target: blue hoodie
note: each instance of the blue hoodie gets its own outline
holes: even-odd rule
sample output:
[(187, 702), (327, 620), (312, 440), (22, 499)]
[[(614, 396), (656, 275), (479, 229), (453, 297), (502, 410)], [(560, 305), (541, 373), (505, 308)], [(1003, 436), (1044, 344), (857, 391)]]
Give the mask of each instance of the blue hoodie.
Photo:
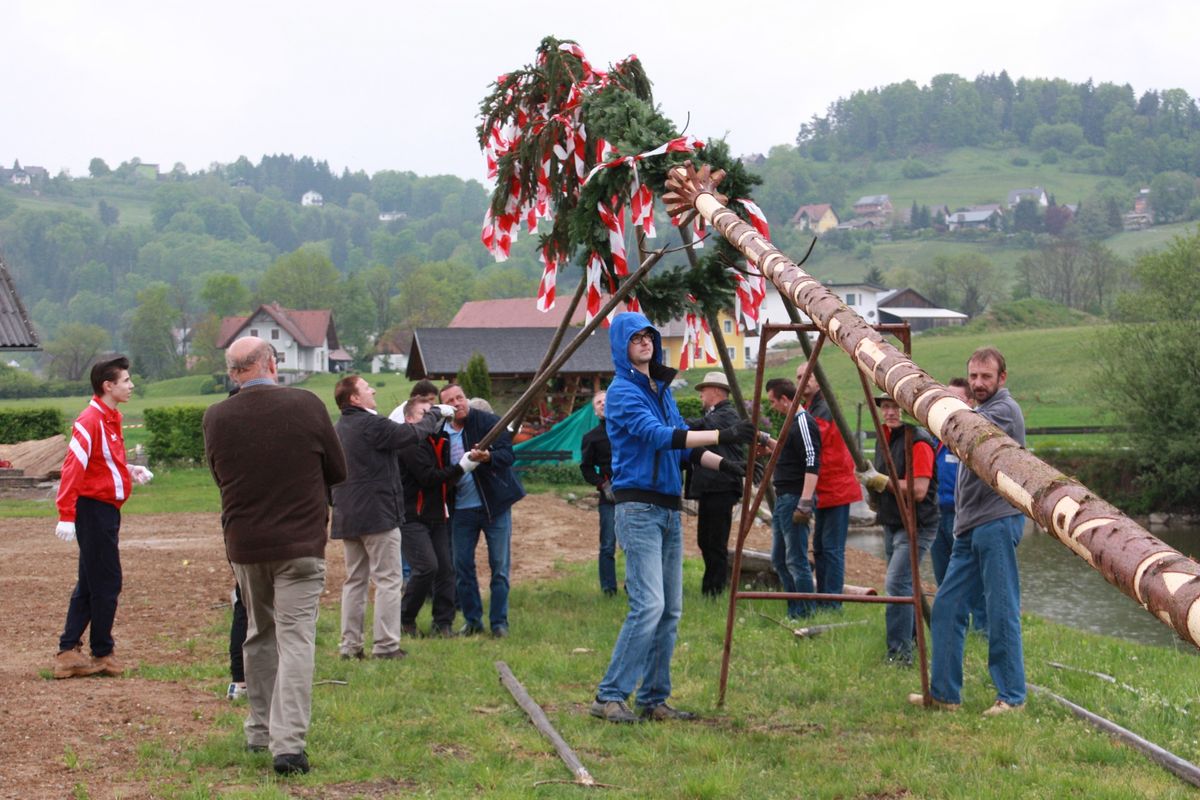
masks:
[[(690, 450), (680, 447), (687, 428), (674, 400), (669, 386), (677, 372), (663, 365), (661, 336), (646, 317), (639, 313), (628, 312), (615, 315), (610, 330), (610, 344), (616, 376), (607, 391), (606, 404), (607, 427), (612, 450), (613, 489), (618, 502), (629, 501), (644, 502), (675, 509), (681, 508), (682, 478), (681, 463), (689, 457)], [(632, 335), (648, 328), (653, 330), (654, 355), (650, 365), (650, 379), (634, 368), (628, 356), (628, 345)]]

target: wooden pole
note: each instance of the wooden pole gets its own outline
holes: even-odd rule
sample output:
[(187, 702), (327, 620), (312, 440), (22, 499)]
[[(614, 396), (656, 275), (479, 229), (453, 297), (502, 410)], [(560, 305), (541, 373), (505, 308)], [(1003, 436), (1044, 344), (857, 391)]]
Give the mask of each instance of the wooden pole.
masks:
[(531, 399), (536, 396), (548, 379), (553, 377), (617, 305), (626, 298), (640, 281), (667, 252), (669, 248), (664, 247), (651, 252), (636, 271), (627, 277), (593, 319), (587, 323), (560, 354), (534, 377), (526, 390), (487, 434), (477, 443), (476, 448), (481, 450), (486, 449), (503, 433), (509, 424), (523, 415)]
[(505, 662), (499, 661), (493, 663), (498, 671), (502, 683), (529, 717), (536, 728), (551, 741), (559, 755), (575, 777), (575, 782), (585, 786), (593, 786), (597, 785), (594, 779), (571, 748), (555, 729), (541, 708), (530, 696)]
[(1158, 539), (1086, 487), (1035, 457), (1000, 429), (976, 413), (880, 335), (852, 309), (721, 203), (715, 187), (725, 173), (703, 166), (698, 172), (689, 162), (670, 171), (664, 201), (672, 216), (697, 211), (852, 359), (860, 372), (895, 400), (1000, 495), (1093, 567), (1106, 579), (1195, 646), (1200, 647), (1200, 565)]
[(1200, 767), (1141, 737), (1131, 731), (1044, 688), (1028, 683), (1029, 689), (1047, 696), (1067, 708), (1078, 717), (1088, 722), (1099, 729), (1114, 736), (1120, 741), (1140, 751), (1151, 760), (1191, 785), (1200, 787)]

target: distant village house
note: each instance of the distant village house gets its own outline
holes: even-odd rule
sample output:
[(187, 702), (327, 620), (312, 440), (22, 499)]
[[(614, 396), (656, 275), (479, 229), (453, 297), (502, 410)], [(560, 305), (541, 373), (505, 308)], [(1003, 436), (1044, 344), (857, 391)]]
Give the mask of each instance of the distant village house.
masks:
[(302, 195), (301, 200), (301, 205), (306, 206), (323, 207), (323, 196), (318, 192), (314, 190), (309, 190)]
[(347, 369), (353, 358), (339, 346), (332, 313), (330, 309), (312, 310), (286, 309), (275, 303), (260, 305), (248, 316), (227, 317), (222, 320), (217, 345), (218, 349), (227, 349), (235, 340), (249, 336), (256, 336), (270, 343), (277, 351), (277, 363), (282, 382), (289, 383), (313, 373), (339, 372)]
[(791, 218), (790, 223), (800, 230), (808, 230), (818, 235), (837, 227), (840, 221), (830, 204), (811, 204), (801, 206)]

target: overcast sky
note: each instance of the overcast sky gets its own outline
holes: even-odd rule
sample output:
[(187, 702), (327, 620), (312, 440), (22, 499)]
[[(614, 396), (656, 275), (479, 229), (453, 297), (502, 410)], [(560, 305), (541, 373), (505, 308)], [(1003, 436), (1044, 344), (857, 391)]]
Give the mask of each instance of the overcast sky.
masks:
[(1051, 77), (1131, 84), (1136, 92), (1177, 87), (1200, 95), (1200, 76), (1195, 55), (1200, 3), (1184, 0), (1133, 3), (1128, 0), (1007, 0), (1001, 3), (843, 2), (708, 2), (477, 2), (470, 0), (308, 3), (212, 0), (201, 2), (110, 0), (5, 0), (0, 6), (2, 96), (5, 108), (0, 126), (0, 162), (30, 164), (86, 176), (89, 159), (99, 155), (112, 166), (136, 156), (167, 169), (181, 161), (192, 171), (245, 155), (256, 163), (263, 154), (289, 153), (327, 160), (333, 169), (396, 169), (483, 179), (483, 165), (473, 135), (479, 103), (498, 74), (529, 63), (542, 36), (576, 39), (598, 69), (635, 52), (644, 63), (664, 114), (700, 138), (726, 135), (735, 154), (766, 151), (775, 144), (793, 143), (800, 124), (852, 91), (912, 79), (925, 86), (934, 74), (949, 72), (968, 77), (1007, 69), (1011, 77)]

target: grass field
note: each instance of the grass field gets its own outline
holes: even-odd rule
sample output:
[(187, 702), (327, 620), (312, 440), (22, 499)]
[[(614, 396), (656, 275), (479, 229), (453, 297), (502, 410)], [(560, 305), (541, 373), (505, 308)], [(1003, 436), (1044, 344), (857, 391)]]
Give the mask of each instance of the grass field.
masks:
[[(618, 726), (593, 719), (586, 713), (625, 612), (623, 599), (595, 596), (594, 565), (571, 567), (567, 579), (513, 587), (514, 622), (510, 639), (410, 640), (405, 662), (337, 661), (338, 614), (324, 613), (318, 623), (316, 680), (347, 683), (316, 686), (308, 748), (314, 772), (283, 784), (268, 776), (270, 757), (245, 752), (240, 708), (218, 718), (212, 738), (177, 751), (172, 743), (142, 747), (140, 771), (164, 798), (283, 798), (295, 796), (391, 796), (522, 798), (578, 798), (580, 789), (564, 784), (571, 776), (499, 683), (494, 662), (504, 660), (599, 782), (623, 788), (625, 796), (664, 798), (1058, 798), (1192, 797), (1190, 788), (1129, 749), (1089, 729), (1051, 701), (1032, 695), (1026, 712), (990, 721), (979, 717), (994, 695), (986, 671), (985, 642), (972, 636), (968, 644), (964, 709), (953, 715), (908, 706), (904, 693), (921, 688), (918, 673), (885, 664), (883, 613), (877, 606), (848, 605), (843, 615), (820, 619), (866, 623), (802, 641), (758, 614), (782, 617), (781, 605), (761, 600), (739, 606), (727, 705), (716, 706), (726, 604), (700, 598), (698, 561), (685, 564), (685, 607), (674, 657), (672, 703), (702, 715), (702, 722)], [(1025, 652), (1029, 679), (1112, 719), (1189, 760), (1200, 758), (1196, 729), (1195, 659), (1189, 654), (1081, 634), (1036, 618), (1025, 618)], [(227, 618), (217, 620), (204, 640), (190, 643), (195, 660), (186, 667), (141, 666), (140, 676), (197, 684), (219, 694), (225, 686)], [(1112, 674), (1143, 692), (1142, 696), (1085, 675), (1051, 669), (1048, 660)]]

